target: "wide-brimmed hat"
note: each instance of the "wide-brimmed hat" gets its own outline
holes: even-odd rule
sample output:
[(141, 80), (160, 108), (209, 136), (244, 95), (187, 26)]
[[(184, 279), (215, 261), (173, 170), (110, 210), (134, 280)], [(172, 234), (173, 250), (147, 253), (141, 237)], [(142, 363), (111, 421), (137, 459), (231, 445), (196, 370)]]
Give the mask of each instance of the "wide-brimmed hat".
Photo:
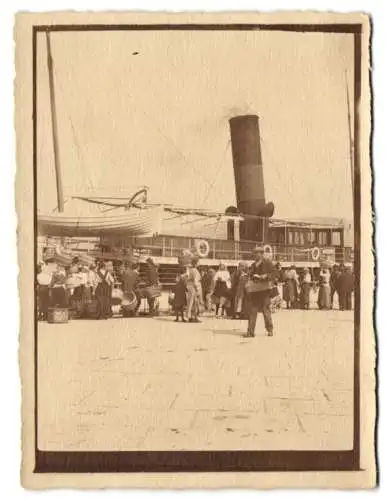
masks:
[(253, 253), (264, 253), (264, 248), (262, 246), (258, 245), (257, 244), (253, 250)]

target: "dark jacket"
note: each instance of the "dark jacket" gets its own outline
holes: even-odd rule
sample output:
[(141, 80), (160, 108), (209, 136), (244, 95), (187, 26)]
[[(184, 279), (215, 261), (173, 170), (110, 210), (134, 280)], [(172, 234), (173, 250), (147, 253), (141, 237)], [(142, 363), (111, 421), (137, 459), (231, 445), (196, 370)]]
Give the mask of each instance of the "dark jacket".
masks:
[(330, 280), (330, 284), (333, 289), (337, 289), (339, 285), (340, 275), (341, 277), (341, 272), (337, 270), (333, 270), (331, 274)]
[(186, 278), (179, 276), (177, 280), (174, 290), (174, 305), (175, 309), (180, 309), (186, 306), (187, 304), (187, 293)]
[(146, 273), (146, 277), (148, 286), (157, 286), (159, 281), (158, 273), (158, 269), (156, 265), (152, 262), (148, 262)]
[(344, 270), (340, 275), (338, 281), (338, 288), (341, 293), (349, 293), (353, 291), (354, 289), (354, 275), (351, 270)]
[(260, 263), (258, 263), (254, 262), (250, 267), (249, 272), (250, 277), (252, 278), (254, 274), (262, 275), (266, 274), (268, 275), (266, 279), (266, 281), (271, 281), (274, 279), (275, 275), (275, 268), (271, 260), (264, 258), (263, 258)]
[(258, 280), (262, 282), (266, 285), (267, 292), (270, 289), (275, 278), (275, 268), (271, 260), (263, 258), (261, 262), (259, 263), (254, 262), (250, 267), (249, 271), (249, 275), (250, 279), (254, 279), (253, 277), (255, 274), (260, 275), (266, 275), (266, 278), (263, 280)]
[(138, 285), (139, 278), (139, 274), (137, 270), (131, 269), (127, 269), (123, 271), (121, 279), (122, 279), (123, 285), (123, 292), (128, 293), (132, 292), (137, 289)]

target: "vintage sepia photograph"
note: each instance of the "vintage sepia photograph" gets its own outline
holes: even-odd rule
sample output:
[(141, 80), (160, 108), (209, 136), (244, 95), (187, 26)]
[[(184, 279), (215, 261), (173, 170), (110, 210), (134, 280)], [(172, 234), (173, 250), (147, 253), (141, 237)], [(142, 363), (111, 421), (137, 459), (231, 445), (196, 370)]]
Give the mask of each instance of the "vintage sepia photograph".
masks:
[(29, 262), (21, 268), (22, 332), (21, 364), (24, 393), (24, 434), (31, 475), (48, 477), (52, 474), (144, 473), (235, 472), (363, 472), (363, 486), (374, 484), (374, 421), (375, 417), (374, 336), (372, 325), (371, 173), (369, 159), (369, 23), (365, 15), (305, 15), (292, 13), (280, 20), (266, 14), (260, 22), (257, 14), (206, 16), (137, 15), (135, 22), (123, 16), (74, 14), (20, 14), (15, 31), (20, 66), (28, 59), (28, 84), (18, 98), (27, 100), (17, 124), (26, 126), (23, 152), (19, 156), (19, 258)]

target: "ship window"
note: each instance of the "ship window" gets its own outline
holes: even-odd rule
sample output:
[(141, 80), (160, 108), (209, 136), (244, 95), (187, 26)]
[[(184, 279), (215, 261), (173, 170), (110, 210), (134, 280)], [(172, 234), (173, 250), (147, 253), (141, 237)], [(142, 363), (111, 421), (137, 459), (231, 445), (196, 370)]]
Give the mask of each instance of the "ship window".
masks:
[(341, 232), (339, 231), (333, 231), (332, 234), (332, 245), (335, 246), (342, 246), (341, 237)]
[(318, 241), (319, 245), (327, 245), (327, 235), (328, 237), (327, 231), (319, 231), (318, 236)]
[(283, 244), (285, 241), (285, 234), (283, 229), (281, 228), (270, 228), (269, 233), (269, 239), (270, 243), (277, 244)]
[(313, 230), (312, 229), (309, 233), (309, 242), (311, 245), (315, 245), (317, 243), (316, 232)]
[(300, 231), (293, 231), (289, 232), (289, 236), (290, 244), (300, 245), (304, 245), (305, 241), (305, 236), (304, 232)]

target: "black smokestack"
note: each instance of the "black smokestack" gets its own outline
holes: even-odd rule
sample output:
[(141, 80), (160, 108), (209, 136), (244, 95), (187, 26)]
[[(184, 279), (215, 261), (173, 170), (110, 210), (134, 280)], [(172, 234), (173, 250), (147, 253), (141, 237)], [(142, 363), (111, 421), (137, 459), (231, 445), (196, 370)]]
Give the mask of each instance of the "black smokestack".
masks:
[[(273, 212), (273, 208), (272, 204), (266, 205), (263, 174), (259, 124), (259, 119), (257, 115), (235, 116), (229, 120), (235, 181), (237, 207), (240, 213), (266, 217), (272, 216)], [(254, 240), (263, 241), (267, 239), (268, 219), (259, 221), (251, 219), (243, 221), (240, 227), (240, 238), (246, 240)]]
[(235, 181), (237, 205), (239, 211), (243, 213), (256, 214), (265, 206), (265, 198), (260, 140), (259, 123), (259, 117), (254, 115), (232, 117), (229, 121), (231, 137), (232, 151)]

